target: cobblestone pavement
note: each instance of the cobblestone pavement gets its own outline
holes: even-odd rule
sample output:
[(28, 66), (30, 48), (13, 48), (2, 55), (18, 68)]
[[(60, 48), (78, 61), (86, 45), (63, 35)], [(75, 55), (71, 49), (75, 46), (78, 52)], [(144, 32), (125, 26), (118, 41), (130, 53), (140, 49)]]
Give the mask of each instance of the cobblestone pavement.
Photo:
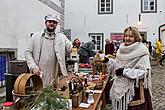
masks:
[(165, 66), (161, 67), (156, 66), (152, 66), (152, 91), (153, 99), (152, 97), (153, 106), (153, 110), (165, 110)]

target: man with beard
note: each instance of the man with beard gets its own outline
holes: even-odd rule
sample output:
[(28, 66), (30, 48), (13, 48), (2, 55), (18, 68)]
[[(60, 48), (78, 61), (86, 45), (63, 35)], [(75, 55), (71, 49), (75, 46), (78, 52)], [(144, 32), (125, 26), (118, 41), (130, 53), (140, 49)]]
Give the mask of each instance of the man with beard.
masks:
[[(72, 43), (66, 36), (59, 32), (55, 31), (59, 21), (57, 17), (57, 16), (50, 14), (46, 16), (45, 17), (45, 24), (46, 28), (41, 32), (33, 33), (33, 35), (31, 37), (27, 47), (25, 51), (25, 58), (27, 62), (27, 64), (30, 70), (33, 74), (40, 75), (43, 81), (44, 86), (49, 86), (53, 80), (56, 82), (55, 85), (59, 84), (58, 83), (59, 73), (61, 70), (62, 75), (66, 76), (68, 75), (67, 72), (65, 62), (65, 53), (66, 51), (70, 51), (72, 47)], [(73, 41), (75, 42), (74, 44), (81, 42), (78, 40)]]

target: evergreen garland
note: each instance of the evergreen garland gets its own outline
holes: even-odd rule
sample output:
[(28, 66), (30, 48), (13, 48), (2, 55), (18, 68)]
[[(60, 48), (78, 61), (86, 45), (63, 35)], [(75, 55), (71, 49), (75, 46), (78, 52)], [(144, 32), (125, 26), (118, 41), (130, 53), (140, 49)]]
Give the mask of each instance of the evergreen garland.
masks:
[(49, 87), (44, 88), (40, 91), (38, 95), (30, 95), (29, 97), (25, 97), (23, 101), (24, 101), (25, 106), (24, 107), (25, 110), (61, 110), (59, 109), (64, 110), (68, 110), (68, 101), (62, 97), (55, 91), (53, 89), (50, 85)]

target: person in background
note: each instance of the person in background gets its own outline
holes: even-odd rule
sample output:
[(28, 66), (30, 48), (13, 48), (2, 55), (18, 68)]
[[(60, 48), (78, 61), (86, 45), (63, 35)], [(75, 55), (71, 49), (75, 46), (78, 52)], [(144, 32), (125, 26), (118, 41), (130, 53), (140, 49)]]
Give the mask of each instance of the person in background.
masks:
[(116, 54), (116, 59), (115, 74), (114, 81), (112, 87), (110, 91), (110, 95), (112, 102), (112, 110), (152, 110), (151, 93), (151, 68), (149, 58), (150, 53), (149, 52), (147, 47), (142, 43), (142, 39), (139, 32), (137, 28), (132, 26), (128, 26), (124, 31), (123, 39), (123, 43), (120, 46)]
[(147, 46), (148, 49), (149, 47), (148, 42), (143, 36), (142, 39), (142, 43)]
[(105, 45), (105, 55), (109, 55), (107, 54), (113, 55), (113, 54), (115, 50), (115, 48), (113, 42), (109, 40), (111, 39), (108, 38), (106, 39), (105, 40), (106, 44)]
[(160, 65), (161, 61), (160, 63), (162, 57), (163, 49), (162, 42), (160, 38), (156, 41), (156, 52), (157, 64), (160, 68), (161, 67), (161, 63)]
[(79, 56), (79, 63), (88, 63), (89, 65), (90, 61), (89, 63), (89, 58), (94, 56), (96, 53), (94, 50), (95, 48), (96, 40), (92, 39), (94, 40), (85, 43), (80, 46), (82, 47), (80, 47), (78, 52)]
[[(159, 61), (160, 65), (163, 66), (163, 61), (165, 58), (165, 54), (163, 49), (163, 45), (161, 39), (160, 40), (160, 44), (161, 42), (160, 49), (162, 51), (160, 60)], [(159, 45), (159, 44), (158, 43), (158, 45)], [(159, 56), (159, 55), (158, 54), (158, 56)]]
[[(63, 74), (61, 75), (68, 76), (65, 64), (65, 52), (68, 51), (68, 52), (71, 50), (72, 46), (72, 42), (64, 35), (56, 30), (57, 24), (58, 26), (59, 21), (56, 15), (51, 14), (47, 14), (49, 15), (45, 16), (45, 24), (46, 28), (43, 31), (34, 33), (33, 34), (30, 38), (30, 40), (25, 51), (25, 58), (28, 66), (30, 70), (33, 74), (40, 75), (43, 81), (44, 87), (47, 86), (51, 85), (51, 82), (54, 81), (56, 86), (58, 83), (59, 77), (58, 77), (60, 72)], [(75, 43), (80, 41), (76, 39)]]
[(165, 65), (163, 65), (163, 61), (165, 58), (165, 53), (163, 53), (162, 57), (159, 62), (160, 62), (160, 65), (163, 66)]
[(148, 41), (148, 47), (150, 55), (152, 56), (152, 45), (150, 41)]
[(76, 47), (77, 48), (79, 48), (81, 43), (79, 38), (77, 38), (73, 41), (72, 45)]
[(117, 49), (118, 50), (120, 45), (120, 41), (117, 41), (115, 47), (116, 45), (116, 50), (115, 50), (117, 53)]

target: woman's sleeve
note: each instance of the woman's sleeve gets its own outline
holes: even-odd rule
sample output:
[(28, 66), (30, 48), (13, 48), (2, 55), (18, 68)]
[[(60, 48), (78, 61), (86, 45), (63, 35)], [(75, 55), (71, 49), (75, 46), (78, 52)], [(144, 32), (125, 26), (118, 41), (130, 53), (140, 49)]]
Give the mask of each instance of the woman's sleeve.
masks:
[(143, 78), (145, 74), (147, 74), (149, 69), (151, 69), (149, 58), (149, 55), (146, 55), (142, 57), (139, 61), (135, 67), (131, 68), (125, 68), (123, 71), (123, 75), (129, 78), (134, 79), (139, 78)]
[(145, 70), (141, 69), (137, 69), (129, 68), (125, 68), (123, 71), (123, 75), (129, 78), (134, 79), (141, 77), (146, 73), (147, 73), (147, 70), (143, 69)]

